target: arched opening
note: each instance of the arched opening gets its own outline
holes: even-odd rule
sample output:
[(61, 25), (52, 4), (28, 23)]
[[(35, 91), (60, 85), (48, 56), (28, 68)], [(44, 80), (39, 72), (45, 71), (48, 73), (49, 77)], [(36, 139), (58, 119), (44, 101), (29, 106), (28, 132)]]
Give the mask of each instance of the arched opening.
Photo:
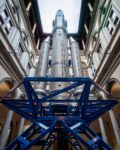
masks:
[(108, 80), (106, 84), (106, 89), (115, 99), (120, 100), (120, 84), (119, 80), (115, 79), (116, 78), (112, 78)]
[(21, 99), (25, 99), (26, 96), (23, 94), (22, 94), (18, 97)]
[(97, 94), (99, 95), (96, 95), (96, 98), (100, 100), (104, 99), (102, 95), (101, 94)]
[[(14, 80), (10, 78), (5, 78), (1, 80), (0, 83), (0, 96), (1, 98), (6, 96), (10, 89), (13, 88), (14, 84)], [(15, 91), (13, 92), (9, 95), (10, 99), (11, 97), (15, 97)]]

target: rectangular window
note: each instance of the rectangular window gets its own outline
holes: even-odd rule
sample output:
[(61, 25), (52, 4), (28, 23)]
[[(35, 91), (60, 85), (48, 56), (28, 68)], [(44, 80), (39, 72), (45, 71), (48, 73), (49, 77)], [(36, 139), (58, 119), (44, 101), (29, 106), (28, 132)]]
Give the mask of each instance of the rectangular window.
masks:
[(11, 23), (11, 19), (9, 22), (11, 27), (12, 25), (13, 27), (12, 21)]
[(27, 71), (26, 69), (27, 75), (29, 73), (30, 69), (31, 68), (29, 63), (28, 62)]
[(117, 25), (118, 21), (119, 21), (119, 19), (115, 12), (112, 10), (110, 16), (111, 19), (114, 25)]
[(112, 26), (110, 23), (111, 22), (109, 22), (107, 27), (109, 31), (111, 30)]
[(110, 19), (113, 15), (114, 11), (112, 10), (110, 14)]
[(4, 21), (6, 19), (6, 15), (4, 11), (1, 13), (1, 16)]
[(101, 44), (100, 44), (97, 51), (98, 55), (100, 60), (102, 60), (103, 57), (102, 48)]
[(9, 22), (8, 22), (6, 26), (9, 31), (11, 27), (11, 26)]
[(113, 23), (114, 23), (115, 27), (118, 23), (119, 21), (119, 19), (116, 15), (116, 17)]
[(4, 30), (6, 34), (9, 34), (9, 31), (7, 27), (5, 27), (5, 30)]
[(17, 55), (19, 59), (24, 51), (21, 44), (20, 43), (18, 48)]
[(106, 25), (107, 28), (109, 33), (111, 34), (109, 35), (112, 35), (114, 30), (113, 26), (111, 25), (113, 24), (110, 24), (109, 20)]
[(0, 14), (0, 25), (4, 24), (4, 21), (2, 17), (1, 16)]
[(111, 36), (113, 33), (114, 29), (112, 27), (109, 32)]
[[(5, 34), (8, 36), (11, 31), (13, 24), (11, 20), (10, 21), (10, 17), (8, 17), (8, 13), (6, 9), (3, 9), (5, 10), (1, 12), (0, 17), (0, 25), (4, 25), (2, 27)], [(7, 21), (7, 22), (6, 23), (6, 21)]]
[(109, 16), (109, 20), (107, 22), (106, 26), (110, 35), (113, 35), (115, 28), (116, 24), (117, 25), (119, 21), (119, 19), (115, 12), (112, 10)]
[(12, 24), (11, 19), (7, 24), (6, 26), (9, 31), (10, 32), (13, 25)]
[(2, 20), (3, 19), (4, 20), (8, 17), (8, 13), (6, 9), (1, 13)]
[(7, 17), (8, 17), (8, 13), (6, 9), (5, 8), (4, 12), (6, 16)]

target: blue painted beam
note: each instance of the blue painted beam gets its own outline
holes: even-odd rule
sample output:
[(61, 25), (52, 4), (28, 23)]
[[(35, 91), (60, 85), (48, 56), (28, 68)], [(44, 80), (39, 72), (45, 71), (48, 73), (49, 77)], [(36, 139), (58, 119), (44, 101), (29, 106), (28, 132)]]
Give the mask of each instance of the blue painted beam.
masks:
[[(71, 145), (76, 149), (80, 147), (79, 142), (83, 144), (87, 148), (91, 150), (97, 150), (100, 144), (105, 150), (111, 150), (111, 147), (106, 144), (94, 131), (90, 129), (88, 125), (104, 113), (109, 110), (118, 103), (114, 100), (90, 100), (89, 97), (90, 91), (90, 87), (93, 85), (97, 87), (105, 93), (109, 94), (105, 91), (98, 85), (89, 78), (64, 78), (56, 77), (58, 78), (46, 77), (27, 77), (19, 84), (20, 86), (22, 82), (26, 92), (27, 98), (23, 100), (24, 99), (13, 99), (13, 100), (6, 98), (2, 99), (2, 103), (20, 115), (34, 123), (31, 127), (27, 129), (24, 133), (9, 145), (5, 150), (14, 150), (18, 148), (22, 150), (27, 150), (31, 147), (43, 137), (48, 134), (50, 135), (46, 139), (43, 147), (49, 148), (54, 142), (57, 138), (54, 136), (50, 136), (58, 132), (68, 132), (74, 139)], [(37, 81), (42, 82), (73, 82), (73, 84), (62, 89), (56, 91), (40, 99), (38, 97), (31, 84), (32, 83)], [(81, 85), (85, 85), (83, 90), (79, 99), (72, 100), (70, 99), (66, 100), (62, 100), (52, 99), (57, 95), (76, 88)], [(84, 134), (90, 141), (86, 141), (80, 134)], [(52, 105), (44, 106), (43, 105), (46, 101)], [(76, 103), (76, 106), (70, 105), (65, 105), (69, 103), (69, 104)], [(18, 84), (12, 91), (18, 88)], [(52, 142), (48, 141), (52, 138)], [(31, 137), (32, 141), (29, 140)], [(37, 134), (39, 136), (34, 136)], [(58, 104), (61, 103), (63, 104)]]

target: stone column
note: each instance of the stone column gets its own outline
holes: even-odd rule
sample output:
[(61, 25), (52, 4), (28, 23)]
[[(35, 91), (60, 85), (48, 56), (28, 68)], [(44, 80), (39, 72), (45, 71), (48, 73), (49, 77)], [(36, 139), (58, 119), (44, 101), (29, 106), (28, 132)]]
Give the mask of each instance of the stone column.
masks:
[(96, 69), (97, 69), (100, 63), (100, 60), (97, 52), (94, 52), (93, 55), (93, 60), (96, 60), (94, 61), (95, 63), (94, 64)]
[(97, 120), (99, 120), (99, 123), (102, 136), (103, 140), (107, 143), (108, 143), (106, 134), (104, 125), (103, 120), (101, 117)]
[(29, 57), (28, 52), (23, 52), (21, 56), (20, 61), (22, 65), (26, 72), (28, 64), (29, 60)]
[(112, 109), (111, 111), (110, 109), (109, 114), (111, 119), (112, 125), (114, 131), (115, 137), (119, 148), (120, 150), (120, 130), (118, 126), (117, 119), (116, 121), (115, 115)]
[(37, 68), (33, 67), (32, 67), (29, 72), (29, 77), (33, 77), (35, 74), (35, 69)]
[[(13, 112), (12, 110), (9, 110), (7, 116), (4, 126), (2, 132), (0, 136), (0, 150), (4, 150), (5, 147), (8, 139), (8, 135), (10, 126), (12, 120)], [(16, 95), (16, 99), (18, 97), (17, 93)]]
[(18, 136), (23, 132), (24, 122), (25, 124), (25, 120), (22, 116), (20, 123), (18, 131)]
[(7, 142), (8, 136), (8, 132), (10, 127), (11, 119), (12, 121), (13, 112), (14, 111), (10, 110), (8, 112), (7, 118), (5, 122), (5, 124), (3, 128), (2, 132), (0, 136), (0, 150), (4, 150), (5, 147)]

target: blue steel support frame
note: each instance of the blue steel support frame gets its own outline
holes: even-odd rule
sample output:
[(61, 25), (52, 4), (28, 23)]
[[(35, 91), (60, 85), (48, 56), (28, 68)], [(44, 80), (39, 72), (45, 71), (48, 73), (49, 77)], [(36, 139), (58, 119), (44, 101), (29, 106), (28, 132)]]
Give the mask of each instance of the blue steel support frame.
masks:
[[(34, 123), (32, 125), (8, 146), (5, 150), (15, 150), (19, 148), (21, 150), (27, 150), (44, 137), (44, 143), (42, 149), (46, 150), (49, 149), (52, 144), (57, 140), (57, 136), (54, 135), (59, 129), (62, 133), (65, 129), (68, 133), (68, 136), (66, 137), (71, 144), (76, 150), (80, 148), (82, 143), (85, 147), (90, 150), (97, 150), (100, 145), (104, 150), (112, 150), (112, 148), (105, 143), (93, 130), (89, 128), (89, 124), (99, 117), (104, 113), (109, 110), (118, 103), (114, 100), (90, 100), (89, 97), (91, 86), (94, 85), (105, 93), (109, 94), (98, 85), (89, 78), (62, 78), (58, 77), (54, 78), (50, 77), (26, 77), (23, 81), (16, 86), (10, 92), (17, 89), (22, 83), (26, 92), (27, 99), (11, 99), (3, 98), (2, 103), (20, 115)], [(31, 83), (40, 81), (41, 82), (74, 82), (74, 83), (62, 89), (56, 91), (48, 95), (41, 98), (38, 98), (37, 94), (34, 90)], [(75, 88), (82, 85), (85, 85), (82, 92), (80, 98), (73, 100), (69, 99), (65, 100), (56, 100), (55, 96)], [(76, 103), (76, 106), (70, 105), (72, 106), (65, 105), (69, 103)], [(89, 140), (87, 141), (82, 137), (83, 133)], [(44, 107), (43, 103), (48, 103), (50, 104)], [(71, 137), (72, 137), (74, 142), (71, 142)], [(59, 104), (62, 102), (62, 105)]]
[(58, 137), (56, 136), (51, 132), (51, 134), (50, 132), (46, 139), (41, 149), (42, 150), (47, 150), (54, 144)]

